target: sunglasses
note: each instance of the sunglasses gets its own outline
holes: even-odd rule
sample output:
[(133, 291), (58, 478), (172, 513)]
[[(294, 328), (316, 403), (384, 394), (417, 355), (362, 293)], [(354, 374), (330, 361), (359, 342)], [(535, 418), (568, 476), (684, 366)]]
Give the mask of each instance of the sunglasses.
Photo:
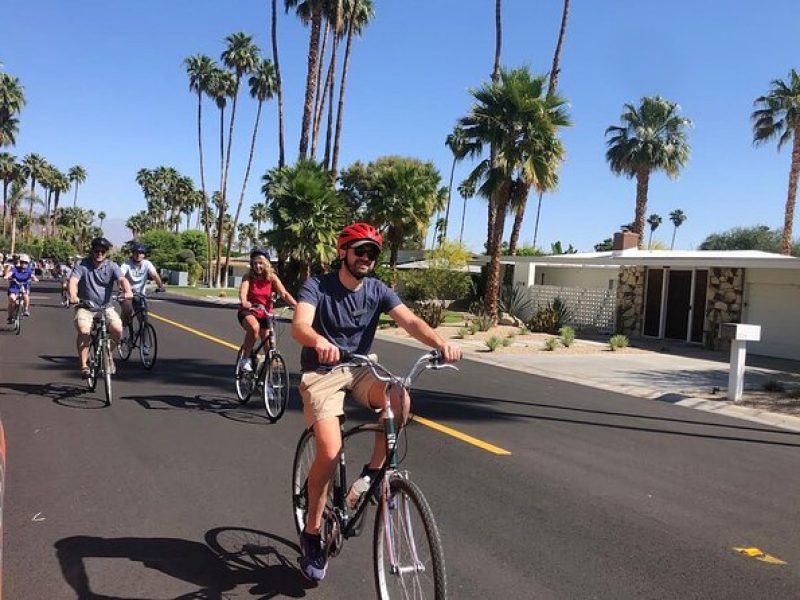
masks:
[(108, 250), (103, 248), (93, 248), (92, 251), (94, 253), (100, 253), (104, 254), (108, 252)]
[(377, 258), (380, 253), (380, 251), (377, 247), (368, 245), (364, 245), (352, 249), (354, 253), (357, 257), (366, 257), (373, 261)]

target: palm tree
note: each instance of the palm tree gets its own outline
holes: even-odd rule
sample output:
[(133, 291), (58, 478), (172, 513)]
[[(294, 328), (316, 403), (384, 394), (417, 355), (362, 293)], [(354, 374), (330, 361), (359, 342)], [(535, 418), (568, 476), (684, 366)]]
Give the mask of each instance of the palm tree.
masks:
[(638, 107), (626, 102), (620, 119), (623, 126), (609, 126), (606, 131), (608, 149), (605, 157), (612, 171), (637, 180), (635, 214), (633, 231), (639, 235), (639, 247), (642, 248), (649, 182), (652, 171), (662, 170), (671, 178), (675, 178), (688, 161), (690, 152), (686, 131), (692, 124), (691, 120), (678, 114), (680, 105), (660, 97), (643, 97)]
[(264, 202), (252, 204), (250, 212), (250, 217), (255, 224), (256, 228), (256, 237), (260, 236), (262, 223), (266, 221), (268, 217), (267, 206)]
[(68, 176), (56, 170), (56, 173), (51, 184), (54, 193), (53, 208), (50, 218), (50, 225), (51, 235), (55, 235), (56, 229), (56, 216), (58, 212), (61, 194), (67, 192), (71, 186)]
[(496, 322), (499, 290), (500, 256), (504, 217), (518, 186), (545, 185), (554, 179), (553, 171), (563, 150), (557, 135), (557, 123), (568, 123), (563, 100), (556, 96), (549, 98), (543, 97), (544, 77), (533, 77), (526, 67), (509, 71), (502, 69), (498, 84), (489, 83), (471, 92), (476, 101), (469, 114), (458, 121), (466, 137), (469, 155), (479, 156), (486, 145), (493, 146), (495, 156), (479, 162), (466, 181), (484, 197), (494, 199), (495, 224), (487, 246), (491, 257), (484, 301), (487, 314)]
[(0, 178), (3, 183), (3, 236), (5, 236), (7, 231), (8, 215), (8, 188), (14, 176), (17, 165), (14, 155), (6, 152), (0, 152)]
[(467, 155), (468, 149), (465, 142), (463, 129), (457, 126), (453, 130), (446, 138), (445, 144), (451, 152), (453, 156), (449, 181), (447, 201), (446, 205), (443, 230), (443, 237), (447, 239), (447, 231), (449, 223), (449, 215), (451, 202), (454, 173), (457, 162), (463, 160)]
[(277, 36), (277, 0), (271, 0), (271, 29), (273, 60), (275, 71), (276, 88), (278, 99), (278, 115), (279, 159), (278, 166), (282, 168), (285, 164), (284, 114), (283, 111), (283, 98), (282, 83), (279, 62)]
[(328, 42), (332, 21), (336, 22), (333, 13), (336, 9), (336, 5), (342, 0), (323, 0), (322, 5), (322, 18), (324, 25), (321, 30), (321, 40), (322, 42), (317, 61), (317, 70), (315, 78), (315, 92), (312, 101), (312, 105), (310, 121), (310, 131), (311, 143), (310, 156), (311, 160), (315, 160), (321, 114), (321, 106), (325, 92), (322, 83), (324, 65)]
[[(43, 191), (44, 211), (43, 220), (45, 224), (49, 223), (50, 212), (54, 180), (56, 176), (57, 172), (54, 166), (46, 162), (40, 172), (39, 184)], [(49, 227), (45, 227), (43, 230), (44, 236), (47, 236), (49, 232)]]
[(78, 187), (85, 182), (87, 175), (86, 170), (82, 166), (76, 165), (69, 169), (67, 175), (70, 181), (75, 184), (73, 208), (77, 207)]
[(791, 69), (786, 81), (780, 80), (772, 81), (769, 93), (756, 99), (755, 106), (759, 107), (752, 115), (754, 144), (759, 145), (778, 137), (778, 151), (788, 142), (792, 140), (792, 151), (787, 198), (785, 208), (781, 254), (791, 255), (794, 214), (800, 168), (800, 75), (795, 69)]
[(31, 181), (30, 193), (28, 197), (29, 202), (28, 219), (29, 224), (33, 222), (32, 213), (34, 204), (36, 200), (35, 189), (36, 182), (43, 174), (47, 164), (44, 158), (37, 154), (32, 153), (27, 155), (23, 158), (23, 162)]
[(686, 221), (687, 217), (681, 209), (677, 209), (669, 213), (669, 217), (674, 226), (673, 231), (672, 238), (670, 246), (670, 250), (673, 250), (677, 228), (679, 227)]
[(475, 195), (476, 191), (474, 185), (471, 185), (467, 182), (462, 182), (458, 187), (458, 191), (464, 200), (462, 209), (462, 213), (459, 237), (459, 244), (463, 244), (463, 238), (467, 200)]
[(100, 211), (97, 216), (100, 222), (99, 228), (100, 227), (101, 231), (103, 226), (103, 221), (105, 220), (107, 216), (105, 212), (104, 211)]
[[(332, 41), (332, 49), (324, 85), (318, 87), (318, 97), (315, 112), (314, 125), (312, 137), (312, 158), (316, 151), (322, 118), (327, 98), (328, 104), (327, 129), (325, 151), (323, 164), (327, 166), (330, 160), (330, 144), (332, 136), (333, 98), (333, 85), (335, 76), (339, 43), (345, 34), (345, 12), (349, 7), (348, 0), (327, 0), (325, 6), (326, 30), (330, 30)], [(321, 78), (323, 64), (321, 58), (319, 75), (321, 85)]]
[(648, 217), (647, 222), (650, 228), (650, 234), (648, 244), (648, 251), (652, 245), (652, 240), (654, 232), (660, 225), (663, 221), (662, 217), (654, 212)]
[(299, 149), (299, 159), (305, 159), (307, 155), (312, 112), (317, 83), (317, 75), (319, 56), (319, 47), (321, 27), (323, 15), (324, 0), (285, 0), (285, 5), (287, 9), (294, 7), (299, 18), (305, 23), (310, 23), (311, 27), (309, 37), (309, 41), (305, 95)]
[(257, 109), (250, 146), (249, 156), (239, 199), (232, 226), (228, 236), (224, 272), (227, 272), (231, 249), (233, 243), (234, 231), (238, 224), (253, 159), (256, 140), (263, 103), (274, 95), (275, 87), (274, 69), (270, 59), (261, 59), (252, 70), (252, 75), (248, 80), (251, 97), (257, 100)]
[(16, 116), (22, 109), (26, 103), (24, 88), (21, 84), (19, 79), (8, 74), (4, 73), (0, 73), (0, 147), (14, 145), (16, 140), (16, 135), (18, 131), (18, 120)]
[(349, 70), (349, 63), (351, 55), (353, 35), (361, 33), (374, 16), (373, 0), (351, 0), (352, 4), (347, 19), (347, 39), (340, 83), (336, 123), (331, 163), (331, 171), (334, 178), (337, 172), (341, 133), (343, 124), (344, 104), (346, 82)]
[(20, 212), (19, 210), (22, 200), (30, 196), (31, 192), (25, 188), (24, 181), (14, 180), (12, 183), (11, 192), (8, 198), (11, 227), (10, 254), (14, 254), (16, 249), (17, 227), (17, 223)]

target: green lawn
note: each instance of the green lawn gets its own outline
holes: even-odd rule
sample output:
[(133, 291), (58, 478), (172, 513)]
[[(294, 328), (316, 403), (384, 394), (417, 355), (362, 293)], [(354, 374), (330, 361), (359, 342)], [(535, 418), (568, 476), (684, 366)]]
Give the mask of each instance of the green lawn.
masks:
[[(465, 319), (464, 314), (465, 313), (453, 311), (446, 311), (442, 325), (463, 325)], [(380, 316), (379, 327), (392, 326), (392, 327), (396, 326), (394, 320), (386, 314)]]
[(199, 297), (221, 297), (238, 298), (238, 288), (230, 288), (218, 289), (202, 287), (166, 285), (166, 290), (171, 293), (188, 296)]

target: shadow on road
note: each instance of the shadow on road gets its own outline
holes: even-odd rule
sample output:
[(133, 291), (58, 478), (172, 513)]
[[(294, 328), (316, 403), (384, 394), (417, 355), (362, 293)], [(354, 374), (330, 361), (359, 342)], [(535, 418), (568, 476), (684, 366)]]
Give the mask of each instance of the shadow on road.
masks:
[[(10, 390), (26, 396), (36, 396), (50, 399), (55, 403), (69, 408), (88, 409), (99, 409), (105, 407), (105, 401), (95, 392), (90, 392), (85, 385), (58, 382), (42, 384), (3, 382), (0, 385), (0, 390)], [(0, 396), (8, 393), (0, 391)]]
[[(77, 536), (61, 539), (54, 544), (63, 577), (80, 599), (105, 599), (126, 600), (135, 597), (126, 595), (102, 596), (92, 591), (86, 563), (92, 559), (119, 559), (141, 563), (143, 567), (154, 570), (179, 580), (198, 586), (198, 590), (178, 596), (173, 600), (220, 600), (241, 586), (248, 586), (248, 594), (264, 599), (282, 596), (298, 598), (306, 596), (305, 590), (311, 587), (290, 558), (298, 553), (297, 545), (285, 539), (262, 531), (231, 527), (221, 527), (208, 531), (205, 536), (206, 544), (175, 538), (144, 538), (130, 537), (108, 538), (85, 536)], [(144, 571), (138, 579), (144, 583), (148, 578)]]

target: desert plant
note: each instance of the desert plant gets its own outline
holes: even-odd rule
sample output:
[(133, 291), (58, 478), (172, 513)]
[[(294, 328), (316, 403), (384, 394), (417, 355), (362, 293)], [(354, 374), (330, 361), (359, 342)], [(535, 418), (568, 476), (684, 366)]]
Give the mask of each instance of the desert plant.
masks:
[(784, 384), (780, 381), (772, 377), (770, 377), (763, 385), (763, 390), (769, 392), (778, 392), (780, 393), (785, 392), (786, 389)]
[(619, 334), (612, 336), (609, 340), (609, 346), (612, 351), (615, 351), (627, 347), (629, 343), (627, 336)]
[(529, 315), (532, 304), (527, 288), (521, 284), (514, 286), (505, 286), (501, 288), (500, 294), (498, 300), (498, 307), (499, 311), (520, 319), (524, 319)]
[(458, 329), (455, 337), (458, 339), (462, 339), (471, 334), (472, 332), (468, 329), (464, 327)]
[(557, 297), (545, 305), (538, 308), (527, 324), (530, 329), (534, 331), (556, 334), (566, 323), (572, 319), (572, 314), (565, 302), (561, 298)]
[(558, 347), (559, 343), (559, 339), (555, 337), (550, 337), (545, 340), (544, 345), (545, 349), (549, 351), (554, 351)]
[(512, 341), (512, 338), (507, 337), (502, 339), (502, 345), (503, 347), (507, 347), (511, 345)]
[(492, 319), (487, 315), (479, 315), (472, 321), (472, 325), (476, 328), (477, 331), (485, 332), (489, 330), (492, 326)]
[(501, 343), (501, 338), (497, 336), (492, 336), (484, 341), (489, 351), (493, 353)]
[(411, 308), (413, 312), (432, 328), (438, 327), (442, 322), (444, 318), (444, 308), (441, 303), (433, 301), (434, 302), (419, 302), (412, 304)]
[(561, 340), (562, 344), (566, 347), (570, 347), (574, 343), (575, 335), (575, 331), (573, 327), (569, 326), (565, 326), (559, 329), (559, 333)]

